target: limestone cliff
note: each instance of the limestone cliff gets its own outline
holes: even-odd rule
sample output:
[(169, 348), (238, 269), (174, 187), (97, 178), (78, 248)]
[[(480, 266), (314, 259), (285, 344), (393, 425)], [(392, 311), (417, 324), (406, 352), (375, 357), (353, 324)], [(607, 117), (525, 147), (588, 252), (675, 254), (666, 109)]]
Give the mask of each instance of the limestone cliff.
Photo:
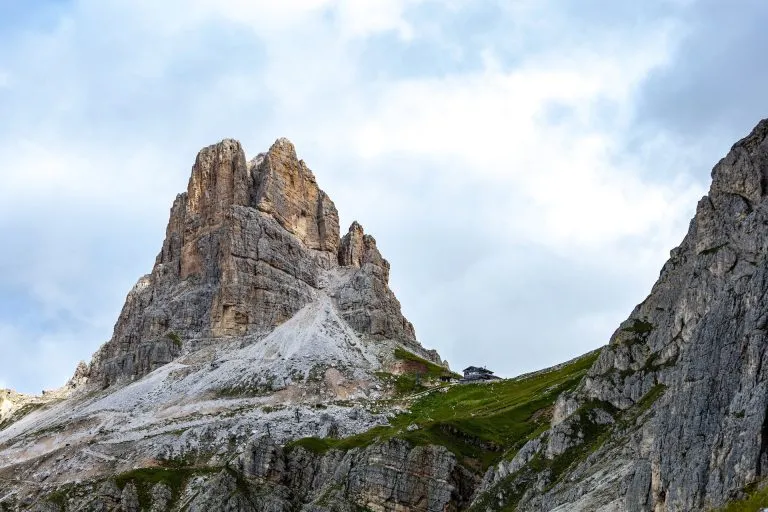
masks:
[(378, 252), (375, 242), (356, 221), (342, 241), (339, 237), (338, 213), (332, 200), (319, 188), (311, 170), (298, 158), (293, 145), (286, 139), (278, 139), (269, 150), (248, 162), (239, 141), (227, 140), (201, 150), (197, 156), (186, 192), (177, 196), (170, 213), (166, 237), (151, 274), (142, 277), (129, 294), (110, 341), (98, 351), (91, 366), (91, 385), (104, 387), (145, 375), (203, 342), (224, 338), (267, 333), (315, 299), (316, 292), (327, 287), (344, 319), (359, 333), (403, 341), (417, 348), (413, 327), (401, 314), (400, 305), (388, 287), (389, 264)]
[[(244, 452), (228, 467), (200, 471), (190, 470), (180, 483), (171, 481), (145, 482), (139, 472), (120, 480), (109, 479), (76, 486), (68, 490), (67, 510), (149, 510), (164, 511), (168, 510), (203, 511), (226, 510), (248, 512), (324, 512), (328, 511), (355, 512), (362, 510), (456, 512), (467, 507), (475, 483), (471, 474), (456, 462), (455, 456), (442, 446), (414, 447), (400, 441), (392, 441), (346, 452), (333, 451), (320, 455), (301, 448), (286, 450), (268, 439), (262, 438), (249, 443)], [(36, 505), (38, 511), (58, 511), (55, 500)]]
[[(183, 466), (178, 476), (198, 475), (189, 485), (195, 497), (184, 510), (262, 510), (254, 494), (229, 495), (231, 484), (243, 489), (244, 468), (233, 481), (229, 469), (248, 443), (260, 437), (281, 445), (299, 437), (347, 437), (387, 424), (393, 413), (377, 405), (393, 396), (401, 366), (398, 357), (431, 372), (432, 385), (445, 369), (436, 352), (422, 348), (388, 285), (390, 267), (373, 240), (356, 221), (342, 240), (336, 207), (287, 139), (278, 139), (268, 151), (248, 161), (239, 142), (228, 139), (199, 151), (186, 190), (173, 202), (164, 242), (150, 274), (141, 277), (128, 295), (110, 340), (99, 349), (89, 365), (81, 364), (69, 384), (39, 398), (0, 391), (0, 510), (42, 510), (141, 509), (149, 491), (137, 483), (112, 477), (146, 471), (168, 463)], [(152, 491), (153, 510), (166, 510), (179, 499), (162, 486)], [(398, 448), (391, 458), (416, 475), (418, 463), (406, 460), (409, 451)], [(421, 502), (425, 492), (419, 476), (403, 498)], [(292, 506), (314, 499), (320, 488), (309, 486), (305, 495), (288, 496)], [(285, 473), (270, 502), (289, 492), (290, 471)], [(442, 451), (435, 456), (441, 467), (453, 464)], [(56, 493), (66, 491), (67, 503), (57, 507)], [(248, 487), (258, 494), (261, 480), (254, 476)], [(438, 475), (422, 479), (440, 487)]]
[[(476, 509), (489, 511), (515, 502), (520, 510), (579, 510), (676, 511), (707, 510), (739, 496), (746, 487), (768, 477), (768, 261), (768, 120), (763, 120), (713, 168), (709, 194), (701, 199), (685, 239), (672, 252), (649, 296), (622, 323), (578, 389), (559, 398), (551, 429), (529, 444), (509, 463), (503, 463), (487, 475), (485, 489), (493, 489)], [(487, 499), (494, 491), (500, 499)]]

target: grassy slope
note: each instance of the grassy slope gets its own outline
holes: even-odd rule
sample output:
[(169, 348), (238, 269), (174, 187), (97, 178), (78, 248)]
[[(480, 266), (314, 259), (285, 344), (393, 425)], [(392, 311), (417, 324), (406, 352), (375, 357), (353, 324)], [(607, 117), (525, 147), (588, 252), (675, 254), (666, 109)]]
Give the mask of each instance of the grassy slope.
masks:
[[(412, 401), (409, 413), (400, 415), (393, 419), (390, 426), (378, 427), (359, 435), (343, 439), (304, 438), (294, 442), (293, 446), (302, 446), (314, 452), (323, 452), (332, 448), (345, 450), (396, 437), (408, 440), (415, 444), (437, 444), (445, 446), (456, 454), (468, 467), (483, 470), (503, 457), (512, 455), (528, 440), (548, 427), (551, 408), (560, 392), (574, 388), (597, 357), (598, 352), (593, 352), (552, 370), (547, 370), (515, 379), (497, 381), (489, 384), (466, 384), (437, 388), (418, 394)], [(172, 501), (176, 502), (189, 479), (197, 475), (221, 471), (221, 467), (196, 467), (181, 461), (178, 465), (170, 462), (164, 467), (140, 468), (115, 476), (114, 480), (120, 490), (130, 481), (136, 486), (140, 504), (147, 509), (151, 500), (151, 488), (158, 483), (166, 484), (172, 491)], [(73, 489), (64, 488), (47, 496), (47, 501), (64, 507)], [(434, 364), (431, 372), (437, 377), (446, 371)], [(408, 431), (407, 427), (413, 424), (419, 425), (419, 430)], [(410, 357), (398, 353), (398, 358)]]
[[(525, 377), (484, 384), (462, 384), (433, 390), (417, 399), (410, 405), (410, 412), (393, 418), (389, 426), (379, 427), (353, 437), (342, 439), (305, 438), (291, 443), (318, 452), (334, 448), (343, 450), (363, 446), (395, 437), (408, 440), (418, 445), (431, 444), (443, 445), (452, 451), (467, 465), (480, 471), (485, 469), (505, 456), (511, 456), (527, 441), (547, 428), (551, 409), (558, 395), (564, 391), (574, 388), (597, 357), (598, 352), (592, 352), (559, 368)], [(408, 431), (407, 426), (416, 424), (418, 430)]]

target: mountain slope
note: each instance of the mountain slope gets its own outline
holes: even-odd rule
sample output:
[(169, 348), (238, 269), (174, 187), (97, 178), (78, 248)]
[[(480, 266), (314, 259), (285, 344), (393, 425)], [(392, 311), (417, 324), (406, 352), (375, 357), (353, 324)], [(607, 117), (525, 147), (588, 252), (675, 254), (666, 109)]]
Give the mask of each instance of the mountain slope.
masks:
[[(519, 510), (631, 510), (681, 511), (713, 509), (741, 495), (742, 490), (766, 477), (768, 469), (768, 366), (766, 362), (768, 341), (768, 120), (763, 120), (714, 167), (709, 194), (701, 199), (685, 239), (671, 254), (649, 296), (623, 322), (577, 389), (559, 397), (551, 429), (529, 444), (512, 463), (499, 466), (487, 476), (485, 487), (503, 498), (476, 504), (480, 510), (493, 510), (516, 505)], [(588, 454), (557, 474), (543, 470), (578, 450)]]
[[(88, 457), (80, 461), (94, 474), (80, 481), (71, 479), (46, 486), (28, 502), (37, 510), (92, 510), (101, 507), (111, 510), (215, 510), (272, 511), (383, 510), (454, 511), (467, 509), (487, 465), (514, 454), (522, 441), (547, 427), (554, 402), (562, 390), (573, 390), (597, 356), (596, 352), (556, 367), (516, 379), (484, 384), (435, 387), (416, 393), (360, 402), (317, 403), (321, 408), (280, 408), (280, 403), (269, 407), (236, 407), (230, 402), (221, 405), (215, 429), (200, 437), (213, 437), (216, 431), (231, 436), (237, 429), (223, 417), (233, 415), (243, 422), (257, 417), (270, 424), (233, 440), (231, 450), (212, 455), (182, 448), (190, 445), (195, 428), (157, 431), (143, 445), (144, 458), (138, 468), (120, 464), (119, 459), (130, 444), (123, 438), (89, 443), (68, 457)], [(321, 437), (302, 438), (285, 444), (281, 424), (293, 425), (295, 437), (303, 433), (295, 427), (338, 417), (339, 432), (320, 432)], [(362, 421), (376, 410), (402, 411), (376, 427), (350, 437), (349, 423)], [(129, 412), (141, 417), (140, 406), (127, 403), (121, 421), (129, 421)], [(124, 394), (114, 393), (111, 397), (147, 396), (128, 386)], [(23, 496), (4, 503), (17, 503), (25, 510)], [(155, 453), (149, 450), (163, 445), (167, 450)], [(40, 478), (40, 474), (29, 474), (27, 478)], [(162, 389), (162, 384), (155, 383), (154, 390)]]
[(78, 481), (91, 481), (173, 459), (216, 468), (233, 458), (250, 439), (264, 434), (277, 443), (305, 436), (349, 436), (388, 422), (385, 413), (369, 410), (366, 404), (395, 392), (386, 375), (402, 373), (396, 354), (403, 350), (417, 360), (447, 371), (436, 352), (423, 349), (388, 285), (389, 264), (379, 253), (374, 239), (355, 221), (346, 235), (340, 238), (336, 208), (288, 140), (280, 139), (266, 152), (247, 162), (239, 142), (229, 139), (203, 149), (196, 157), (186, 193), (178, 195), (172, 207), (165, 240), (151, 273), (141, 278), (128, 295), (111, 339), (98, 350), (89, 364), (79, 366), (74, 378), (61, 389), (35, 398), (4, 391), (0, 403), (0, 505), (24, 508), (24, 504), (38, 502), (43, 494)]

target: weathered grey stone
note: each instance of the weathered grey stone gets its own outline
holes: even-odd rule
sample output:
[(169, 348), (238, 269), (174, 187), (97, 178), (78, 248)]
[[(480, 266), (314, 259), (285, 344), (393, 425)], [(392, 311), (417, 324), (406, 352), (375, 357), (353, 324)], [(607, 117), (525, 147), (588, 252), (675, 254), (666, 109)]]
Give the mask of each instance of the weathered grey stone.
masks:
[(342, 267), (337, 274), (343, 278), (333, 281), (330, 293), (344, 318), (356, 331), (376, 336), (407, 341), (416, 341), (413, 325), (402, 316), (400, 303), (388, 287), (390, 265), (381, 255), (372, 236), (364, 234), (362, 226), (354, 221), (347, 234), (343, 237), (339, 246), (338, 262)]
[[(585, 404), (607, 403), (637, 420), (621, 422), (599, 450), (568, 471), (553, 488), (540, 495), (527, 494), (518, 505), (520, 510), (596, 510), (608, 502), (617, 510), (690, 511), (719, 506), (739, 493), (745, 486), (768, 476), (768, 366), (764, 360), (768, 349), (768, 241), (768, 120), (762, 121), (713, 168), (710, 193), (701, 200), (682, 244), (673, 250), (651, 292), (612, 336), (611, 341), (575, 392), (558, 400), (553, 428), (549, 432), (545, 456), (554, 457), (582, 441), (569, 427), (568, 417)], [(658, 397), (654, 403), (643, 403), (652, 389)], [(591, 482), (588, 487), (573, 482)], [(601, 470), (613, 466), (611, 473)]]
[(151, 492), (151, 512), (165, 512), (171, 508), (173, 496), (172, 491), (167, 485), (160, 483), (153, 485)]
[(235, 337), (268, 332), (313, 300), (317, 290), (327, 287), (328, 273), (334, 270), (331, 291), (344, 319), (359, 333), (403, 341), (419, 349), (412, 326), (401, 314), (400, 305), (388, 286), (389, 264), (380, 254), (374, 241), (357, 223), (343, 241), (339, 239), (338, 213), (331, 199), (319, 188), (312, 172), (296, 155), (295, 147), (285, 139), (278, 139), (267, 152), (248, 162), (238, 141), (226, 140), (199, 151), (186, 192), (177, 196), (171, 209), (165, 240), (151, 273), (141, 278), (128, 295), (111, 340), (96, 353), (86, 375), (92, 387), (104, 387), (145, 375), (181, 355), (196, 339)]
[[(266, 438), (262, 438), (249, 445), (238, 461), (238, 466), (248, 478), (255, 479), (263, 484), (280, 485), (292, 490), (295, 500), (312, 503), (306, 510), (342, 510), (351, 504), (376, 510), (450, 511), (461, 510), (468, 505), (476, 480), (472, 474), (457, 463), (455, 456), (446, 449), (438, 446), (414, 447), (404, 441), (393, 440), (346, 452), (331, 450), (321, 455), (312, 453), (302, 448), (285, 451)], [(336, 508), (327, 508), (329, 501), (336, 504)]]
[(128, 482), (122, 490), (120, 501), (122, 512), (139, 512), (140, 508), (138, 493), (135, 485), (131, 482)]

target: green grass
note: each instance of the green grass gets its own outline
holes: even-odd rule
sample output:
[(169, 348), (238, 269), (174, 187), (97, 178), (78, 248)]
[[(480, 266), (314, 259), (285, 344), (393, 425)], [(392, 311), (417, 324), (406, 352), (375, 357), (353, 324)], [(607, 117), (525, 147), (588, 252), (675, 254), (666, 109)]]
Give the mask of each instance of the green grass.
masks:
[(170, 339), (178, 349), (182, 347), (182, 341), (180, 337), (177, 333), (171, 331), (166, 334), (166, 338)]
[[(549, 471), (549, 483), (543, 492), (550, 489), (568, 474), (568, 470), (583, 461), (590, 455), (602, 447), (612, 434), (635, 422), (637, 418), (651, 406), (666, 391), (666, 386), (658, 384), (633, 406), (622, 413), (618, 411), (609, 403), (600, 401), (591, 401), (584, 404), (573, 413), (582, 436), (581, 441), (553, 459), (546, 459), (540, 454), (536, 455), (527, 465), (517, 472), (503, 479), (480, 496), (470, 511), (513, 511), (522, 497), (530, 486), (536, 483), (541, 474)], [(593, 421), (591, 412), (596, 409), (601, 409), (619, 418), (615, 425), (600, 425)]]
[[(445, 446), (469, 467), (482, 471), (506, 456), (512, 456), (525, 442), (543, 432), (549, 425), (550, 411), (559, 394), (576, 386), (597, 357), (597, 351), (586, 355), (556, 370), (536, 374), (525, 378), (495, 381), (491, 383), (455, 385), (448, 388), (436, 389), (413, 403), (409, 412), (393, 418), (389, 426), (377, 427), (359, 435), (342, 439), (329, 439), (305, 438), (293, 442), (289, 446), (301, 446), (315, 453), (321, 453), (329, 449), (347, 450), (394, 438), (404, 439), (416, 445), (435, 444)], [(420, 427), (414, 431), (405, 430), (412, 423)]]
[(676, 355), (667, 361), (663, 363), (658, 362), (661, 357), (659, 353), (653, 353), (648, 358), (646, 362), (642, 368), (642, 371), (650, 372), (651, 371), (657, 371), (674, 366), (677, 362), (678, 356)]
[(753, 484), (745, 489), (747, 497), (741, 500), (731, 502), (721, 508), (717, 509), (717, 512), (757, 512), (768, 506), (768, 486), (760, 488), (755, 484)]
[(396, 348), (394, 354), (396, 359), (407, 363), (407, 369), (404, 373), (397, 375), (385, 372), (378, 372), (377, 375), (380, 379), (391, 386), (394, 390), (397, 396), (403, 396), (422, 392), (427, 390), (434, 386), (442, 376), (449, 376), (455, 379), (462, 378), (459, 374), (452, 372), (446, 368), (429, 361), (401, 348)]
[(398, 395), (404, 395), (418, 393), (429, 389), (421, 383), (425, 381), (420, 374), (402, 374), (395, 377), (394, 384), (395, 390)]
[(45, 499), (47, 501), (58, 506), (61, 510), (65, 510), (68, 500), (68, 494), (71, 486), (64, 486), (47, 495)]

